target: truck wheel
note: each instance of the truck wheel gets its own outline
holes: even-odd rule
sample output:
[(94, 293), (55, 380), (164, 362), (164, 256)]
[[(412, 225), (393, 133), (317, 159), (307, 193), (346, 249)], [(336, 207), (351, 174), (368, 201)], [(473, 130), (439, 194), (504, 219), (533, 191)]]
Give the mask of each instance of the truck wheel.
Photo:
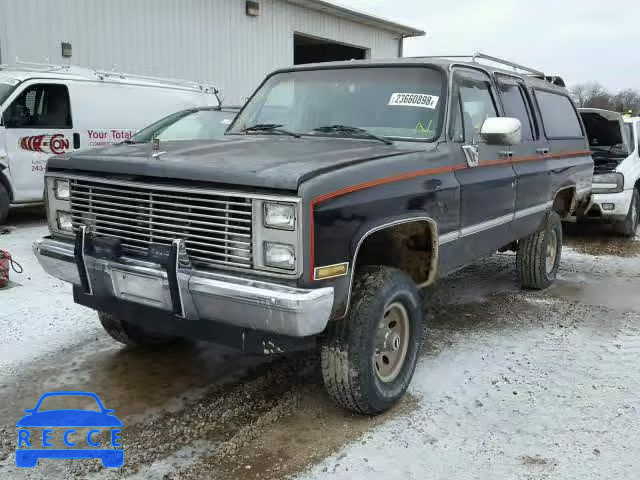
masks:
[(388, 410), (403, 396), (413, 375), (422, 342), (422, 318), (419, 294), (412, 279), (402, 271), (388, 267), (372, 266), (360, 269), (355, 277), (350, 311), (346, 317), (331, 324), (321, 342), (321, 363), (325, 387), (334, 401), (343, 407), (364, 414), (376, 414)]
[(557, 213), (551, 212), (548, 216), (544, 228), (540, 231), (530, 235), (519, 241), (516, 259), (518, 277), (523, 288), (538, 290), (546, 289), (555, 280), (561, 257), (562, 243), (562, 234), (561, 219)]
[(640, 208), (640, 196), (637, 189), (634, 189), (631, 202), (627, 216), (624, 221), (617, 221), (613, 222), (613, 231), (616, 233), (626, 237), (634, 237), (636, 233), (638, 225)]
[(5, 187), (0, 182), (0, 225), (4, 225), (8, 217), (10, 202), (10, 198), (8, 193)]
[(110, 314), (103, 312), (98, 312), (98, 317), (105, 331), (114, 339), (119, 342), (129, 346), (159, 345), (169, 343), (173, 338), (150, 335), (135, 325), (120, 319)]

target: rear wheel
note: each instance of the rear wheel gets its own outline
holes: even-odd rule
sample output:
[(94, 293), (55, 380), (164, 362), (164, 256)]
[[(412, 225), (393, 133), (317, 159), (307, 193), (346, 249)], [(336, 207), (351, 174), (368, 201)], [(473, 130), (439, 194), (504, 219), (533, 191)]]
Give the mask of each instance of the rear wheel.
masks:
[(626, 237), (634, 237), (636, 233), (639, 221), (640, 207), (640, 195), (637, 189), (634, 189), (627, 217), (621, 221), (615, 221), (613, 224), (613, 228), (614, 232)]
[(175, 339), (171, 337), (166, 337), (149, 334), (139, 327), (131, 323), (104, 312), (98, 312), (98, 317), (105, 331), (114, 339), (119, 342), (129, 346), (141, 346), (160, 345), (168, 343)]
[(6, 189), (2, 183), (0, 183), (0, 225), (4, 225), (6, 222), (8, 216), (10, 203), (10, 198), (8, 193)]
[(376, 414), (388, 410), (403, 396), (413, 376), (422, 340), (422, 319), (419, 295), (412, 279), (402, 271), (386, 267), (364, 267), (357, 274), (353, 288), (353, 296), (349, 313), (344, 319), (334, 322), (329, 328), (321, 344), (321, 359), (324, 382), (328, 392), (334, 401), (343, 407), (364, 414)]
[(518, 242), (518, 247), (516, 258), (518, 277), (523, 288), (539, 290), (546, 288), (555, 280), (561, 258), (562, 242), (562, 236), (561, 219), (557, 213), (551, 212), (548, 216), (543, 229), (526, 237)]

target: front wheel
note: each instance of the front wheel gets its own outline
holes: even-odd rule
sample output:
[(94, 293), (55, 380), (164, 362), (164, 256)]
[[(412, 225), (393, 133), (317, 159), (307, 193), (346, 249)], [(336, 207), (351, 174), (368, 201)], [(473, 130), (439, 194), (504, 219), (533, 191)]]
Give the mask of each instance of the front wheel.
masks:
[(627, 216), (623, 221), (615, 221), (613, 224), (613, 229), (615, 233), (627, 237), (634, 237), (638, 227), (640, 207), (640, 195), (637, 189), (634, 189), (630, 205)]
[(139, 327), (133, 324), (105, 312), (98, 312), (98, 317), (103, 328), (112, 338), (119, 342), (129, 346), (153, 346), (165, 344), (171, 342), (174, 338), (153, 335), (143, 330)]
[(388, 410), (404, 395), (413, 375), (422, 342), (422, 319), (419, 295), (413, 281), (406, 273), (392, 268), (375, 266), (361, 268), (356, 274), (350, 311), (346, 317), (331, 324), (321, 343), (321, 360), (324, 382), (328, 392), (334, 401), (343, 407), (364, 414), (377, 414)]
[(547, 217), (545, 224), (542, 230), (534, 233), (519, 241), (516, 257), (517, 272), (522, 288), (541, 290), (549, 287), (556, 277), (561, 257), (562, 243), (563, 238), (560, 215), (552, 211)]

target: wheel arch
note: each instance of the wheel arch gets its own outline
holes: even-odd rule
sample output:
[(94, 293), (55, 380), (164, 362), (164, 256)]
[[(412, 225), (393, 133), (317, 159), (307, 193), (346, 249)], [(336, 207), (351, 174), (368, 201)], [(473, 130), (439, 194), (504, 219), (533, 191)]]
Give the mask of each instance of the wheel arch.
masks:
[(575, 185), (573, 186), (567, 186), (557, 190), (551, 204), (551, 211), (559, 214), (562, 219), (572, 214), (577, 209), (577, 190)]
[[(365, 265), (380, 265), (398, 268), (408, 273), (420, 289), (436, 281), (439, 250), (439, 237), (437, 223), (433, 218), (423, 215), (418, 216), (407, 216), (391, 219), (361, 228), (354, 237), (352, 258), (349, 276), (347, 298), (344, 311), (338, 318), (343, 318), (349, 312), (355, 275), (358, 268)], [(416, 268), (415, 263), (408, 263), (414, 256), (409, 257), (409, 252), (418, 255), (428, 255), (428, 266), (424, 269)], [(404, 249), (399, 256), (394, 256), (392, 246), (397, 246), (399, 241)], [(385, 247), (385, 254), (374, 258), (376, 245)], [(419, 243), (413, 245), (416, 249), (410, 249), (409, 241), (413, 239)]]

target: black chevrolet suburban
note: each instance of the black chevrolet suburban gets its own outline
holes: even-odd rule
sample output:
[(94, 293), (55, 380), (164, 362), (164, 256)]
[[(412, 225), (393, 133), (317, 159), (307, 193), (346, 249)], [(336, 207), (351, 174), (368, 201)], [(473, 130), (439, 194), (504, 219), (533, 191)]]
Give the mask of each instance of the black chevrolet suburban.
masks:
[(75, 302), (97, 310), (102, 325), (113, 338), (126, 344), (158, 344), (177, 337), (218, 342), (247, 352), (274, 353), (318, 347), (327, 391), (339, 405), (370, 415), (388, 409), (403, 395), (413, 375), (423, 337), (420, 289), (431, 286), (438, 278), (499, 250), (514, 250), (518, 276), (523, 288), (544, 289), (554, 280), (561, 257), (562, 239), (561, 220), (588, 200), (594, 168), (582, 122), (560, 79), (509, 62), (507, 69), (488, 66), (507, 62), (479, 54), (471, 58), (412, 58), (308, 65), (274, 72), (266, 78), (219, 141), (158, 141), (71, 153), (48, 160), (46, 192), (50, 236), (36, 242), (33, 249), (46, 272), (72, 283)]

